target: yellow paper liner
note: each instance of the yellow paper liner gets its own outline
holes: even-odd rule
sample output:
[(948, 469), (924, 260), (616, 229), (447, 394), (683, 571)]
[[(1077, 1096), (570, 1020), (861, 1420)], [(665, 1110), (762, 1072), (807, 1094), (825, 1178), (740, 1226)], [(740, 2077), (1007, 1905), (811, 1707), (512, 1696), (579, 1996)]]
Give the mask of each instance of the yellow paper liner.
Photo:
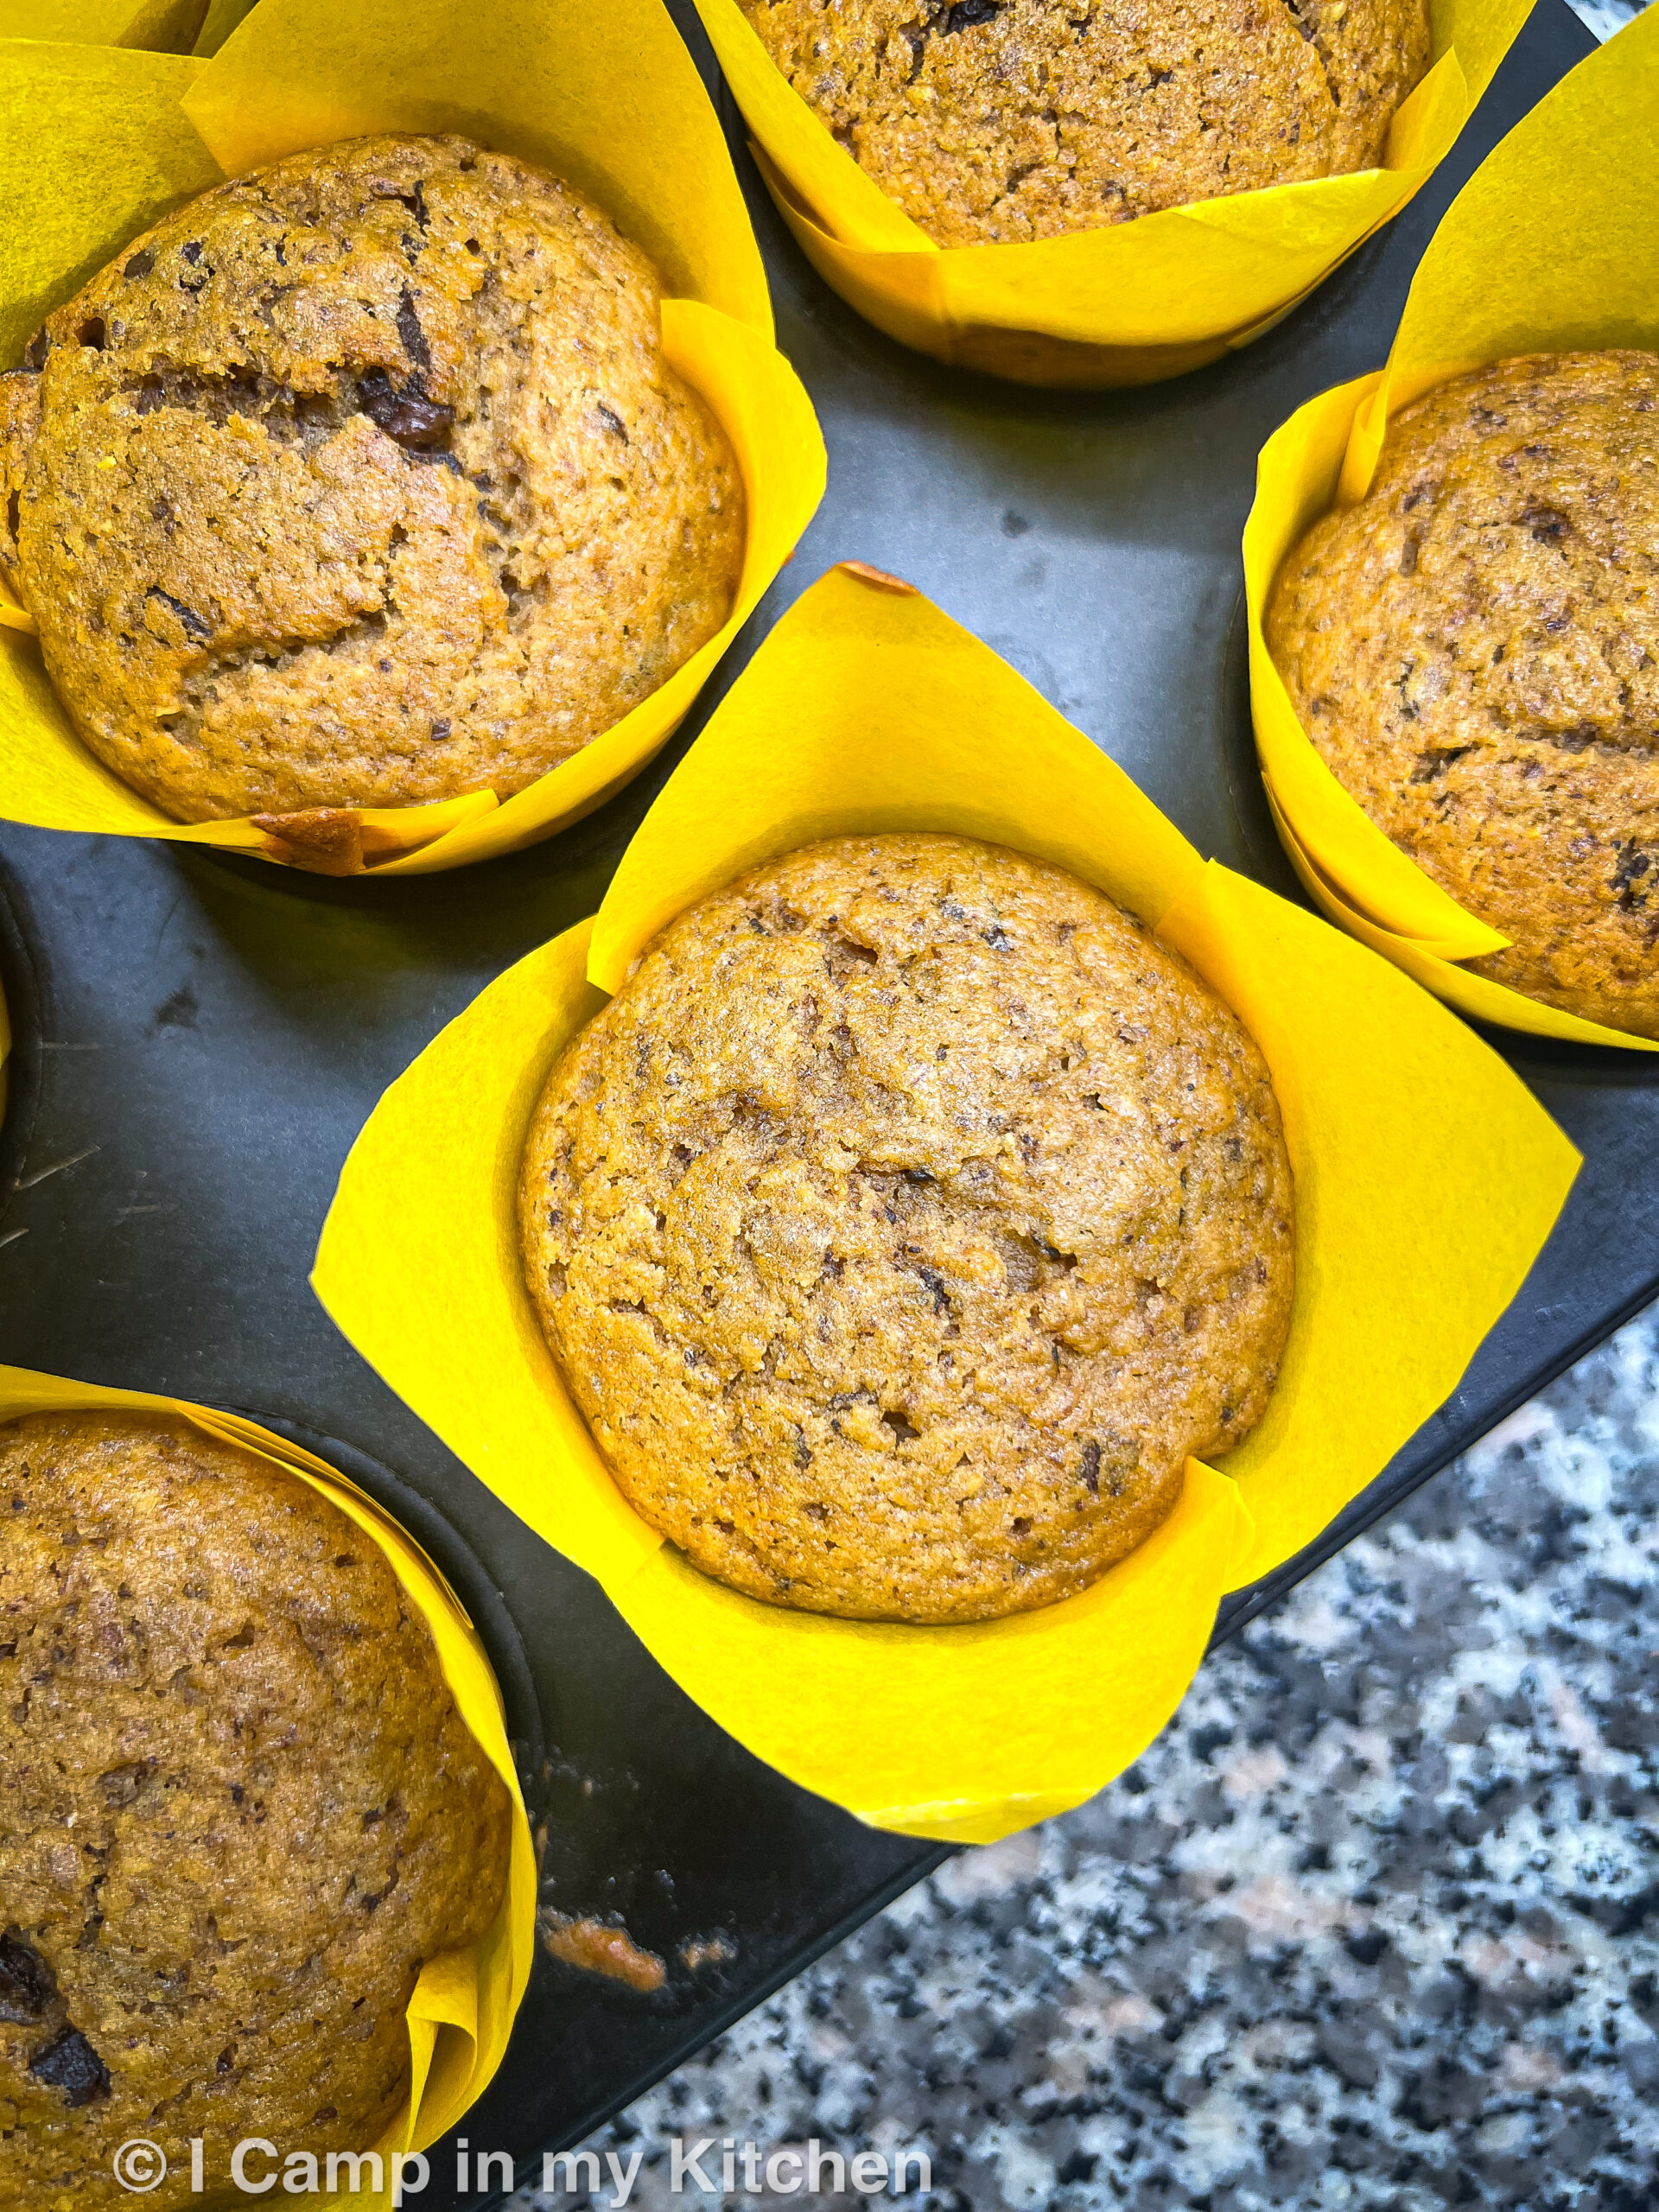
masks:
[(1529, 11), (1532, 0), (1433, 0), (1430, 70), (1394, 117), (1381, 168), (1195, 203), (1054, 239), (940, 249), (838, 143), (777, 67), (735, 0), (696, 0), (699, 13), (749, 130), (764, 179), (791, 229), (819, 273), (867, 319), (906, 344), (943, 360), (1031, 384), (1083, 387), (1143, 383), (1185, 372), (1261, 335), (1411, 198), (1450, 149)]
[(1659, 233), (1651, 201), (1652, 149), (1659, 140), (1659, 11), (1640, 17), (1563, 79), (1487, 159), (1447, 212), (1420, 265), (1385, 368), (1324, 393), (1299, 410), (1269, 440), (1259, 457), (1255, 499), (1244, 532), (1251, 697), (1259, 759), (1285, 845), (1303, 880), (1325, 912), (1439, 996), (1471, 1018), (1557, 1039), (1650, 1052), (1659, 1044), (1543, 1004), (1457, 964), (1503, 950), (1510, 941), (1446, 893), (1375, 824), (1325, 764), (1303, 728), (1265, 640), (1265, 613), (1280, 568), (1307, 528), (1333, 505), (1355, 504), (1369, 490), (1390, 416), (1448, 378), (1519, 353), (1605, 347), (1659, 348)]
[(143, 48), (170, 53), (190, 53), (204, 26), (209, 0), (0, 0), (0, 40), (19, 39)]
[(765, 274), (719, 125), (690, 60), (657, 0), (500, 0), (486, 10), (450, 0), (260, 0), (211, 61), (65, 46), (10, 45), (0, 70), (0, 363), (13, 364), (40, 320), (163, 212), (220, 180), (315, 144), (376, 131), (462, 132), (556, 171), (588, 192), (664, 271), (662, 332), (666, 361), (702, 397), (731, 439), (745, 481), (748, 526), (738, 594), (723, 628), (640, 706), (525, 790), (502, 800), (485, 791), (428, 806), (353, 810), (359, 836), (321, 855), (244, 819), (175, 823), (104, 768), (79, 741), (46, 675), (29, 617), (0, 586), (0, 815), (35, 826), (192, 842), (331, 872), (425, 873), (511, 851), (546, 836), (590, 810), (636, 773), (665, 742), (793, 548), (823, 495), (827, 460), (810, 399), (775, 345)]
[[(1413, 983), (1323, 922), (1200, 856), (1117, 767), (990, 651), (908, 587), (847, 567), (820, 579), (778, 624), (670, 780), (631, 843), (597, 917), (533, 953), (488, 987), (385, 1093), (347, 1158), (318, 1251), (313, 1287), (352, 1344), (502, 1501), (599, 1582), (661, 1664), (724, 1728), (789, 1776), (880, 1827), (982, 1842), (1080, 1802), (1131, 1762), (1174, 1710), (1201, 1656), (1220, 1597), (1292, 1556), (1363, 1488), (1446, 1396), (1528, 1271), (1572, 1183), (1579, 1156), (1499, 1058)], [(527, 1122), (552, 1062), (665, 922), (762, 859), (837, 833), (935, 830), (1007, 843), (1090, 880), (1160, 929), (1245, 1019), (1272, 1067), (1297, 1185), (1298, 1282), (1288, 1349), (1266, 1420), (1218, 1471), (1190, 1460), (1180, 1506), (1157, 1535), (1078, 1598), (1001, 1623), (942, 1628), (850, 1623), (758, 1605), (691, 1570), (625, 1503), (559, 1376), (522, 1285), (515, 1197)]]
[[(505, 1897), (493, 1925), (477, 1945), (438, 1955), (423, 1968), (407, 2008), (411, 2060), (410, 2095), (373, 2148), (383, 2155), (423, 2150), (448, 2133), (484, 2092), (500, 2064), (529, 1977), (535, 1948), (536, 1859), (495, 1677), (470, 1620), (435, 1565), (391, 1516), (325, 1462), (244, 1417), (167, 1396), (111, 1389), (0, 1364), (0, 1422), (38, 1413), (86, 1411), (168, 1415), (184, 1419), (213, 1438), (255, 1452), (319, 1491), (377, 1543), (431, 1631), (445, 1680), (467, 1726), (499, 1776), (512, 1799), (511, 1853)], [(384, 2190), (353, 2193), (349, 2203), (378, 2212), (393, 2201), (390, 2172)]]
[(256, 3), (256, 0), (210, 0), (194, 50), (200, 56), (209, 59), (218, 52)]

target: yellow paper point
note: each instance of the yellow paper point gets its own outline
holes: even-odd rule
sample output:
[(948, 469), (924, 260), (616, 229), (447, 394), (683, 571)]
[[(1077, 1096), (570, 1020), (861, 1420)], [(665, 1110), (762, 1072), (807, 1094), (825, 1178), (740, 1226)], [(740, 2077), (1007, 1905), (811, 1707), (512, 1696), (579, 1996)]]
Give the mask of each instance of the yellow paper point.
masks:
[(210, 0), (193, 51), (202, 57), (209, 58), (217, 54), (256, 4), (256, 0)]

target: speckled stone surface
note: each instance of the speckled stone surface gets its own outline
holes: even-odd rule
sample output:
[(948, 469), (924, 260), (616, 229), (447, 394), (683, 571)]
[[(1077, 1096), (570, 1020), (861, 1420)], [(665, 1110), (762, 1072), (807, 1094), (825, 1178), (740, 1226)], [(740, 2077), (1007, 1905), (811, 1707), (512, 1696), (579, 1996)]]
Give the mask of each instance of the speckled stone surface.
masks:
[(1574, 10), (1598, 37), (1605, 41), (1620, 29), (1645, 7), (1648, 0), (1569, 0)]
[[(636, 2104), (590, 2147), (643, 2159), (628, 2203), (654, 2212), (700, 2201), (694, 2181), (671, 2188), (671, 2139), (734, 2139), (767, 2152), (816, 2138), (842, 2152), (925, 2148), (933, 2188), (900, 2201), (934, 2212), (1433, 2212), (1460, 2204), (1520, 2212), (1659, 2212), (1659, 1306), (1640, 1318), (1207, 1662), (1177, 1719), (1139, 1764), (1089, 1805), (1039, 1829), (950, 1862)], [(1605, 38), (1640, 9), (1584, 0), (1578, 12)], [(522, 2195), (518, 2212), (588, 2203), (581, 2192)], [(796, 2193), (795, 2206), (860, 2201)]]
[(1459, 2203), (1551, 2212), (1649, 2212), (1659, 2196), (1659, 1338), (1653, 1309), (1207, 1662), (1178, 1719), (1136, 1767), (1091, 1803), (1043, 1828), (952, 1861), (632, 2108), (594, 2146), (645, 2154), (631, 2202), (652, 2212), (696, 2196), (670, 2190), (671, 2137), (930, 2150), (935, 2206), (1258, 2212), (1289, 2206), (1428, 2212)]

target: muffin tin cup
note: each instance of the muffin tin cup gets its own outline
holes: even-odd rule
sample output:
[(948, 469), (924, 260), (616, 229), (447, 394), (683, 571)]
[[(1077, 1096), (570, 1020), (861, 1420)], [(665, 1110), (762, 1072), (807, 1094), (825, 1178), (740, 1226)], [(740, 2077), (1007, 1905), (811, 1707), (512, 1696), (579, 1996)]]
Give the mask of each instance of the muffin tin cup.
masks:
[(1, 49), (12, 99), (35, 127), (0, 144), (0, 362), (16, 363), (32, 329), (130, 239), (171, 208), (228, 176), (340, 138), (386, 131), (461, 132), (554, 171), (589, 194), (664, 273), (662, 327), (665, 359), (701, 396), (729, 436), (745, 480), (748, 529), (739, 589), (726, 625), (641, 705), (526, 789), (503, 799), (486, 790), (422, 807), (323, 810), (326, 818), (256, 817), (186, 825), (172, 821), (102, 766), (78, 739), (48, 679), (27, 613), (0, 593), (0, 726), (6, 736), (0, 816), (36, 826), (193, 842), (332, 874), (429, 873), (517, 849), (580, 819), (636, 774), (670, 737), (814, 514), (825, 486), (825, 449), (809, 398), (775, 345), (766, 276), (718, 122), (690, 57), (656, 0), (504, 0), (485, 11), (454, 0), (261, 0), (212, 61), (91, 48), (17, 44)]
[(19, 39), (148, 49), (168, 53), (189, 53), (202, 32), (208, 10), (207, 0), (0, 0), (0, 39)]
[(1301, 724), (1266, 643), (1265, 613), (1279, 569), (1304, 532), (1334, 505), (1353, 505), (1369, 490), (1391, 414), (1449, 378), (1519, 353), (1605, 347), (1659, 348), (1659, 229), (1653, 221), (1650, 152), (1659, 130), (1659, 13), (1640, 17), (1563, 79), (1491, 155), (1446, 213), (1416, 272), (1386, 367), (1312, 399), (1270, 438), (1259, 459), (1255, 499), (1244, 533), (1251, 704), (1259, 759), (1276, 828), (1302, 883), (1328, 917), (1465, 1015), (1546, 1038), (1651, 1052), (1659, 1044), (1547, 1006), (1458, 964), (1503, 950), (1510, 941), (1446, 893), (1376, 825), (1322, 760)]
[[(1142, 1751), (1179, 1704), (1203, 1654), (1222, 1594), (1266, 1574), (1317, 1535), (1448, 1395), (1538, 1253), (1577, 1171), (1578, 1155), (1507, 1066), (1427, 994), (1316, 917), (1201, 856), (1120, 770), (1000, 658), (902, 582), (854, 565), (830, 571), (781, 620), (698, 737), (633, 837), (599, 912), (491, 983), (385, 1094), (347, 1158), (318, 1250), (313, 1287), (348, 1340), (500, 1500), (592, 1576), (679, 1687), (759, 1758), (874, 1826), (955, 1841), (989, 1841), (1089, 1797)], [(1159, 930), (1244, 1018), (1272, 1069), (1297, 1186), (1297, 1288), (1281, 1376), (1262, 1423), (1218, 1470), (1191, 1459), (1176, 1510), (1141, 1548), (1076, 1598), (998, 1622), (944, 1628), (851, 1622), (760, 1605), (696, 1573), (630, 1509), (613, 1483), (543, 1339), (521, 1278), (516, 1196), (525, 1130), (551, 1065), (652, 938), (683, 909), (755, 863), (824, 836), (879, 830), (941, 830), (1013, 846), (1089, 879)]]
[[(446, 1681), (465, 1722), (510, 1793), (512, 1810), (507, 1891), (494, 1924), (476, 1946), (441, 1955), (424, 1967), (408, 2006), (412, 2091), (403, 2109), (372, 2148), (389, 2162), (392, 2153), (422, 2152), (447, 2133), (484, 2093), (501, 2063), (528, 1982), (535, 1949), (536, 1857), (516, 1764), (505, 1730), (503, 1700), (482, 1641), (439, 1570), (404, 1529), (366, 1492), (302, 1446), (242, 1415), (167, 1397), (93, 1385), (0, 1365), (0, 1422), (35, 1414), (83, 1411), (168, 1415), (185, 1419), (209, 1436), (260, 1454), (321, 1493), (376, 1542), (430, 1630)], [(384, 2191), (363, 2190), (353, 2202), (378, 2209), (396, 2201), (389, 2166)]]
[(846, 152), (783, 75), (734, 0), (695, 2), (752, 138), (757, 163), (785, 219), (818, 272), (864, 317), (903, 343), (942, 360), (1033, 385), (1089, 388), (1142, 384), (1185, 373), (1261, 336), (1409, 200), (1450, 150), (1528, 15), (1533, 0), (1433, 0), (1430, 70), (1395, 115), (1380, 168), (1211, 200), (1050, 239), (941, 249)]

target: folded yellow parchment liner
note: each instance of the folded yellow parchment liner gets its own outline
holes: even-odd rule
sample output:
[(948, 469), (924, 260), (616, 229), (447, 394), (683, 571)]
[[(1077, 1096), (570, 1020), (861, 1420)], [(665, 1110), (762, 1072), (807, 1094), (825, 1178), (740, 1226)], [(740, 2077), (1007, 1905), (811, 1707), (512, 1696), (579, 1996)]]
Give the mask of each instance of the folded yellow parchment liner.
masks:
[(1659, 142), (1659, 10), (1638, 19), (1566, 77), (1491, 155), (1449, 209), (1418, 269), (1386, 368), (1325, 393), (1302, 407), (1264, 447), (1243, 543), (1249, 604), (1251, 698), (1259, 756), (1281, 836), (1303, 881), (1326, 914), (1467, 1015), (1544, 1036), (1652, 1052), (1654, 1043), (1544, 1005), (1456, 964), (1503, 950), (1510, 940), (1471, 914), (1378, 829), (1325, 766), (1303, 729), (1266, 644), (1263, 617), (1280, 567), (1306, 530), (1335, 504), (1353, 504), (1369, 489), (1390, 414), (1451, 376), (1522, 353), (1605, 347), (1659, 348), (1659, 227), (1653, 197), (1654, 148)]
[[(500, 1696), (489, 1662), (464, 1611), (433, 1564), (390, 1516), (324, 1462), (245, 1418), (172, 1398), (83, 1383), (0, 1365), (0, 1422), (34, 1414), (79, 1411), (162, 1414), (186, 1419), (210, 1436), (257, 1452), (320, 1492), (377, 1542), (430, 1630), (444, 1675), (462, 1718), (505, 1783), (512, 1799), (511, 1856), (506, 1894), (494, 1923), (478, 1945), (438, 1956), (423, 1968), (408, 2006), (412, 2083), (409, 2101), (375, 2146), (382, 2154), (423, 2150), (448, 2132), (483, 2093), (499, 2068), (527, 1983), (535, 1949), (536, 1856), (505, 1726)], [(391, 2201), (391, 2177), (381, 2193), (365, 2189), (348, 2201), (374, 2212)], [(188, 2158), (188, 2146), (162, 2144), (173, 2162)]]
[(189, 52), (205, 26), (208, 0), (0, 0), (0, 39), (22, 39), (141, 48), (172, 53)]
[[(13, 365), (40, 319), (162, 213), (218, 181), (311, 146), (375, 131), (461, 132), (554, 170), (590, 194), (664, 270), (665, 356), (721, 421), (742, 466), (748, 533), (738, 596), (727, 625), (647, 700), (536, 784), (500, 803), (487, 791), (419, 808), (360, 810), (362, 858), (380, 873), (427, 872), (518, 849), (588, 811), (639, 771), (667, 739), (791, 550), (823, 495), (826, 457), (810, 402), (774, 343), (766, 276), (718, 123), (693, 66), (658, 0), (497, 0), (486, 9), (445, 0), (261, 0), (212, 61), (79, 47), (16, 44), (0, 48), (0, 365)], [(247, 820), (175, 824), (99, 765), (79, 742), (52, 690), (22, 610), (0, 603), (0, 816), (48, 828), (168, 837), (290, 861), (302, 854)]]
[[(1290, 1557), (1354, 1497), (1448, 1394), (1536, 1255), (1573, 1179), (1579, 1157), (1503, 1062), (1416, 987), (1316, 918), (1199, 856), (1115, 765), (995, 654), (906, 585), (843, 568), (817, 582), (774, 629), (668, 784), (632, 842), (597, 917), (518, 963), (443, 1031), (382, 1099), (346, 1162), (312, 1278), (323, 1305), (360, 1352), (506, 1504), (593, 1576), (679, 1686), (757, 1755), (874, 1825), (962, 1840), (988, 1840), (1079, 1802), (1134, 1760), (1173, 1712), (1201, 1659), (1220, 1596)], [(612, 1481), (541, 1338), (520, 1275), (515, 1194), (527, 1122), (552, 1062), (654, 934), (688, 905), (757, 861), (823, 836), (877, 830), (938, 830), (999, 842), (1050, 860), (1104, 888), (1184, 952), (1247, 1021), (1272, 1067), (1296, 1179), (1298, 1283), (1288, 1351), (1267, 1419), (1218, 1472), (1194, 1460), (1171, 1519), (1088, 1592), (1048, 1609), (979, 1626), (924, 1627), (851, 1623), (765, 1606), (696, 1573), (632, 1511)]]
[(788, 225), (820, 274), (870, 321), (901, 341), (943, 360), (1039, 385), (1089, 386), (1137, 384), (1184, 373), (1259, 335), (1407, 203), (1449, 150), (1530, 10), (1531, 0), (1432, 0), (1431, 68), (1395, 116), (1380, 168), (1215, 199), (1057, 238), (941, 250), (847, 154), (775, 66), (735, 0), (696, 0), (699, 13), (750, 131), (762, 175)]

